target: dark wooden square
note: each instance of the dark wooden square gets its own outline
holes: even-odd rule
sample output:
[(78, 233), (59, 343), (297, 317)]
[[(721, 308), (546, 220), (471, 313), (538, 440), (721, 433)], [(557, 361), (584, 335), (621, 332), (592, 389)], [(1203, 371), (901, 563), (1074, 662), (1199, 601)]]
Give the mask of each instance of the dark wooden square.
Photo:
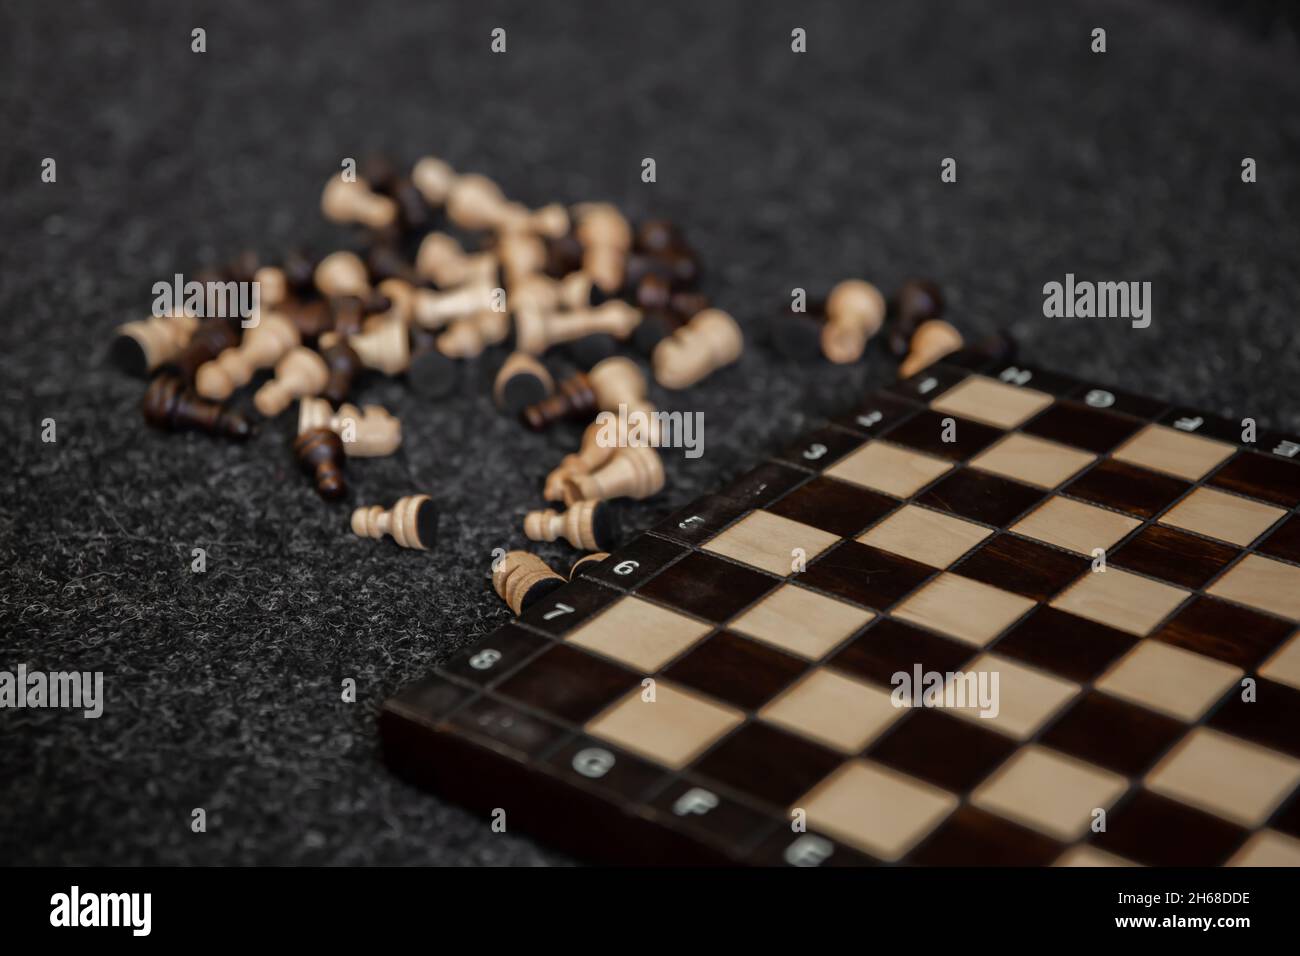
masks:
[[(981, 451), (1003, 436), (1002, 430), (961, 418), (925, 410), (901, 424), (889, 433), (888, 441), (955, 461), (965, 461)], [(950, 442), (942, 440), (946, 430), (944, 422), (952, 418), (951, 434), (954, 440)]]
[(558, 636), (567, 632), (606, 607), (620, 596), (618, 592), (581, 578), (545, 595), (520, 616), (521, 621), (533, 627)]
[(954, 386), (968, 378), (970, 373), (964, 369), (947, 366), (940, 362), (931, 365), (910, 377), (887, 386), (889, 392), (924, 403), (929, 403)]
[(1290, 460), (1243, 449), (1216, 473), (1209, 484), (1235, 491), (1244, 495), (1292, 508), (1300, 503), (1300, 461)]
[(852, 430), (864, 436), (876, 436), (916, 411), (916, 406), (884, 391), (878, 390), (870, 395), (853, 411), (834, 419), (835, 423)]
[(1104, 850), (1141, 864), (1151, 866), (1216, 866), (1224, 863), (1246, 838), (1247, 831), (1223, 819), (1145, 790), (1139, 790), (1132, 798), (1112, 809), (1107, 816), (1107, 831), (1092, 835), (1092, 842)]
[(1145, 422), (1156, 419), (1168, 406), (1166, 402), (1107, 386), (1086, 385), (1079, 391), (1079, 400), (1089, 407), (1130, 415)]
[(695, 764), (693, 771), (696, 775), (711, 778), (744, 794), (750, 795), (782, 809), (809, 790), (842, 762), (840, 755), (815, 743), (761, 722), (755, 721), (743, 726), (708, 752)]
[(680, 545), (646, 533), (617, 551), (609, 559), (581, 572), (579, 576), (620, 588), (634, 589), (677, 558), (688, 552)]
[(914, 590), (934, 573), (934, 569), (914, 561), (853, 541), (848, 541), (822, 555), (799, 576), (800, 583), (879, 610), (885, 610)]
[(542, 647), (552, 643), (513, 624), (508, 624), (482, 639), (470, 648), (459, 652), (440, 669), (470, 683), (485, 685), (511, 670)]
[(535, 757), (550, 748), (567, 734), (562, 726), (529, 714), (503, 701), (485, 696), (471, 701), (451, 716), (447, 722), (457, 733), (486, 740), (490, 746), (507, 749), (525, 757)]
[(1300, 515), (1292, 515), (1256, 548), (1259, 552), (1281, 558), (1296, 563), (1300, 563)]
[(651, 528), (649, 532), (686, 544), (695, 544), (712, 537), (737, 518), (751, 510), (744, 502), (720, 495), (701, 496), (689, 505), (679, 510)]
[(1133, 636), (1051, 607), (1043, 606), (1036, 609), (996, 643), (997, 652), (1037, 666), (1077, 682), (1085, 682), (1093, 679), (1132, 647), (1137, 639)]
[(1046, 866), (1060, 855), (1065, 847), (1053, 839), (968, 805), (957, 809), (907, 860), (909, 864), (923, 866)]
[(1300, 690), (1263, 678), (1257, 678), (1256, 698), (1252, 703), (1243, 700), (1240, 692), (1231, 694), (1209, 720), (1209, 726), (1300, 758)]
[(735, 499), (749, 508), (762, 508), (809, 478), (806, 473), (771, 461), (757, 467), (730, 482), (720, 493), (724, 497)]
[(972, 554), (951, 570), (964, 576), (1041, 601), (1047, 600), (1081, 576), (1090, 566), (1088, 561), (1078, 556), (1009, 534), (1000, 534), (986, 541)]
[(1201, 588), (1237, 557), (1240, 552), (1237, 548), (1186, 533), (1170, 527), (1154, 524), (1146, 527), (1111, 555), (1111, 560), (1115, 565), (1132, 570), (1194, 590)]
[(830, 662), (834, 667), (890, 688), (893, 675), (899, 672), (911, 673), (914, 666), (919, 663), (927, 670), (946, 672), (957, 670), (976, 655), (977, 649), (893, 619), (881, 619), (838, 652)]
[(1080, 499), (1144, 517), (1153, 517), (1190, 489), (1191, 485), (1184, 481), (1111, 459), (1101, 461), (1064, 489), (1066, 494)]
[(945, 477), (918, 499), (919, 503), (989, 525), (1004, 527), (1026, 512), (1045, 497), (1045, 492), (1004, 478), (968, 469), (960, 469)]
[(845, 537), (855, 536), (898, 506), (898, 502), (886, 496), (845, 482), (819, 476), (765, 509), (770, 512)]
[(720, 622), (731, 618), (780, 584), (777, 580), (747, 568), (696, 551), (662, 572), (638, 590), (639, 594), (705, 619)]
[(1183, 723), (1150, 710), (1095, 691), (1089, 691), (1073, 702), (1070, 707), (1042, 736), (1042, 743), (1086, 761), (1131, 777), (1143, 775), (1189, 729)]
[(1016, 742), (971, 721), (960, 719), (930, 708), (914, 708), (894, 730), (867, 751), (868, 757), (949, 791), (960, 794), (968, 792), (985, 779), (1017, 749)]
[(1241, 422), (1182, 406), (1175, 406), (1166, 411), (1158, 420), (1160, 424), (1191, 434), (1235, 444), (1240, 440), (1242, 432)]
[(756, 710), (795, 680), (808, 667), (806, 662), (751, 639), (724, 630), (698, 645), (664, 672), (665, 677), (747, 710)]
[(1232, 604), (1209, 597), (1198, 597), (1188, 603), (1151, 637), (1158, 640), (1250, 670), (1272, 653), (1294, 630), (1293, 624)]
[(451, 681), (438, 672), (427, 678), (404, 688), (386, 703), (385, 709), (424, 724), (431, 725), (465, 701), (475, 692)]
[(785, 449), (775, 457), (781, 460), (806, 468), (820, 472), (863, 444), (862, 436), (834, 427), (826, 427), (804, 436), (795, 444)]
[(556, 644), (495, 687), (497, 693), (573, 723), (583, 724), (640, 682), (640, 676), (616, 664), (565, 644)]
[(1142, 421), (1098, 410), (1072, 401), (1059, 401), (1022, 428), (1024, 432), (1103, 455), (1113, 449), (1143, 426)]

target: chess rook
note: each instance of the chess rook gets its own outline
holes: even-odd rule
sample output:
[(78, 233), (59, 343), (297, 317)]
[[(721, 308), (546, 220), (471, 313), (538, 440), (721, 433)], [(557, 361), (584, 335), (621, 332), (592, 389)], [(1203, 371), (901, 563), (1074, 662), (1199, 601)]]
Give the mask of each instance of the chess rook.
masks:
[(351, 181), (345, 180), (341, 173), (330, 178), (322, 193), (320, 205), (322, 213), (329, 221), (342, 224), (357, 224), (376, 231), (390, 228), (396, 223), (399, 211), (396, 203), (390, 198), (372, 191), (367, 182), (360, 178)]
[(539, 600), (567, 582), (536, 555), (523, 551), (510, 551), (500, 558), (493, 572), (493, 585), (496, 592), (506, 603), (517, 617)]
[(668, 389), (682, 389), (697, 383), (716, 370), (737, 361), (743, 350), (743, 334), (734, 319), (727, 312), (711, 307), (699, 313), (670, 337), (660, 342), (653, 351), (652, 362), (656, 381)]
[(543, 400), (554, 393), (555, 384), (550, 372), (536, 358), (523, 352), (516, 351), (510, 355), (502, 365), (494, 380), (493, 397), (497, 408), (512, 416), (517, 416), (527, 407)]
[(540, 431), (565, 418), (581, 420), (588, 419), (598, 411), (616, 409), (620, 404), (639, 405), (645, 398), (647, 386), (645, 376), (635, 362), (619, 355), (600, 362), (587, 373), (579, 373), (559, 383), (554, 394), (540, 402), (524, 409), (522, 419), (531, 430)]
[(565, 504), (571, 506), (578, 501), (591, 500), (607, 500), (622, 497), (641, 499), (652, 496), (662, 489), (665, 478), (661, 459), (657, 451), (652, 447), (638, 446), (618, 449), (605, 464), (590, 474), (569, 476), (563, 484)]
[(336, 411), (323, 399), (306, 397), (300, 401), (298, 432), (302, 433), (319, 428), (327, 428), (337, 433), (343, 441), (344, 452), (350, 457), (384, 457), (392, 454), (401, 446), (402, 434), (400, 421), (381, 406), (372, 404), (360, 409), (353, 405), (345, 403)]
[(862, 355), (868, 340), (880, 330), (886, 311), (886, 303), (878, 289), (870, 283), (861, 280), (851, 279), (839, 283), (831, 290), (826, 303), (826, 320), (821, 329), (821, 349), (827, 359), (836, 364), (845, 364), (857, 361)]
[(612, 507), (603, 500), (584, 500), (576, 503), (566, 511), (562, 513), (550, 509), (530, 512), (524, 519), (524, 533), (530, 540), (548, 542), (562, 538), (574, 547), (583, 550), (607, 550), (614, 545), (617, 534), (617, 521)]
[(248, 438), (252, 433), (252, 426), (240, 413), (199, 397), (177, 376), (165, 373), (154, 378), (145, 394), (142, 409), (146, 422), (155, 427), (170, 431), (195, 430), (211, 435), (241, 440)]
[(438, 512), (429, 496), (424, 494), (401, 497), (390, 510), (377, 505), (355, 509), (351, 517), (351, 529), (357, 536), (380, 539), (385, 535), (391, 536), (396, 543), (403, 548), (427, 550), (435, 543), (437, 534)]
[(303, 471), (311, 478), (318, 493), (328, 500), (336, 500), (345, 496), (347, 491), (344, 473), (345, 452), (339, 435), (328, 428), (317, 428), (298, 434), (293, 444), (293, 453)]
[(274, 313), (263, 314), (258, 324), (248, 329), (240, 345), (223, 351), (219, 356), (198, 368), (195, 380), (197, 392), (205, 398), (221, 401), (229, 397), (235, 389), (247, 384), (257, 370), (273, 366), (290, 350), (300, 344), (300, 337), (296, 328), (289, 319)]
[(290, 350), (276, 365), (274, 378), (262, 386), (254, 396), (255, 407), (264, 416), (269, 418), (280, 415), (295, 398), (318, 395), (329, 382), (330, 374), (324, 359), (313, 350), (301, 346)]
[(895, 299), (894, 315), (888, 325), (887, 345), (890, 352), (898, 359), (906, 355), (913, 335), (921, 322), (942, 317), (944, 306), (942, 295), (937, 285), (931, 281), (920, 279), (909, 279), (901, 285)]
[(911, 339), (909, 352), (899, 367), (898, 373), (900, 378), (907, 378), (931, 364), (962, 347), (963, 339), (960, 333), (951, 325), (944, 320), (934, 319), (922, 323), (916, 330)]
[(118, 326), (109, 359), (121, 370), (136, 377), (144, 377), (180, 354), (198, 327), (200, 321), (190, 314), (176, 314), (129, 322)]

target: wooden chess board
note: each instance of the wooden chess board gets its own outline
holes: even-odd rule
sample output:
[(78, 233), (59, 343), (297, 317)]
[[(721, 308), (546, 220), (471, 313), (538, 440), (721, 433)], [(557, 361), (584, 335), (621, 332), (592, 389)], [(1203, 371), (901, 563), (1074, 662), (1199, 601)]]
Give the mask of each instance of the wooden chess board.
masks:
[[(992, 367), (971, 353), (960, 353), (886, 389), (721, 490), (689, 505), (388, 702), (380, 719), (387, 759), (399, 772), (488, 814), (504, 809), (507, 830), (530, 832), (586, 858), (628, 863), (863, 864), (1295, 864), (1300, 861), (1300, 470), (1295, 439), (1263, 432), (1244, 445), (1240, 423), (1029, 367)], [(894, 706), (896, 674), (996, 676), (997, 710), (953, 694), (945, 706)]]

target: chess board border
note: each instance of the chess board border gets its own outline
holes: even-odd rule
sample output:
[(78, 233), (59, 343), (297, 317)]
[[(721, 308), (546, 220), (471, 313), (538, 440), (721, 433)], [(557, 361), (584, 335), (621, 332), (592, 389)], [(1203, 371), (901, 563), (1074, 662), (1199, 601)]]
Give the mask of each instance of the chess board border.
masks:
[[(503, 804), (503, 794), (527, 793), (528, 800), (509, 800), (508, 825), (582, 857), (601, 862), (651, 864), (781, 864), (790, 833), (788, 824), (774, 818), (766, 829), (740, 846), (685, 825), (671, 814), (647, 807), (654, 797), (690, 780), (690, 772), (655, 766), (657, 782), (638, 799), (619, 795), (600, 782), (564, 772), (546, 759), (587, 736), (581, 722), (570, 722), (516, 699), (498, 696), (493, 690), (546, 651), (564, 643), (563, 635), (629, 593), (653, 602), (640, 589), (677, 562), (699, 553), (730, 562), (699, 547), (754, 511), (769, 506), (819, 478), (836, 457), (871, 440), (882, 438), (928, 409), (930, 401), (974, 374), (1047, 391), (1056, 401), (1105, 394), (1121, 413), (1146, 425), (1159, 424), (1210, 437), (1266, 458), (1293, 459), (1283, 450), (1300, 443), (1299, 437), (1259, 428), (1256, 443), (1243, 442), (1241, 426), (1221, 416), (1020, 364), (1010, 364), (964, 349), (919, 372), (872, 394), (889, 412), (877, 423), (850, 413), (831, 420), (723, 487), (690, 503), (547, 596), (546, 608), (557, 601), (570, 603), (576, 613), (559, 631), (532, 610), (496, 630), (384, 703), (379, 720), (384, 760), (402, 778), (439, 792), (487, 817)], [(633, 582), (621, 584), (607, 572), (627, 554), (674, 547), (678, 552)], [(477, 673), (465, 664), (493, 643), (522, 646), (521, 653), (501, 672)], [(1109, 457), (1101, 453), (1062, 488), (1046, 490), (1036, 503), (1008, 520), (983, 523), (1003, 533), (1052, 495), (1069, 494), (1068, 486)], [(739, 807), (770, 817), (772, 808), (709, 778), (708, 788)], [(817, 833), (833, 847), (832, 865), (878, 863), (838, 839)], [(1210, 468), (1160, 511), (1165, 511), (1202, 487), (1237, 457), (1234, 453)], [(1220, 577), (1267, 541), (1268, 533), (1246, 546), (1212, 580)], [(810, 467), (801, 452), (815, 446), (831, 448), (830, 459)], [(1180, 740), (1209, 722), (1218, 708), (1212, 706), (1195, 721), (1186, 722)], [(794, 481), (772, 489), (757, 479), (767, 474), (796, 474)], [(1049, 721), (1029, 738), (1015, 743), (1017, 751), (1034, 744), (1054, 722)], [(1268, 534), (1300, 515), (1300, 505), (1291, 505)], [(1144, 518), (1125, 540), (1156, 524), (1156, 514)], [(914, 591), (959, 564), (934, 570)], [(1208, 580), (1178, 605), (1205, 596)], [(650, 765), (609, 744), (621, 760)], [(1018, 622), (1018, 618), (982, 649), (987, 651)], [(762, 575), (768, 573), (731, 560), (731, 564)], [(1005, 433), (1021, 433), (1033, 416)], [(837, 597), (800, 580), (800, 587)], [(920, 492), (902, 497), (902, 504), (919, 499)], [(681, 613), (683, 609), (661, 600), (659, 604)], [(853, 542), (856, 532), (840, 536)]]

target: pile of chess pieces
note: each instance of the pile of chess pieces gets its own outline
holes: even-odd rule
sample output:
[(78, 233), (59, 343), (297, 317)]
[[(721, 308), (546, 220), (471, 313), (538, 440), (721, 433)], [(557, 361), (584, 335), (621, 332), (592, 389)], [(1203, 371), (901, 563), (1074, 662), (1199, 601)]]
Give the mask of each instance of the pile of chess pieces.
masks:
[[(324, 186), (320, 206), (326, 219), (358, 230), (358, 246), (317, 257), (294, 251), (272, 264), (251, 253), (192, 277), (201, 283), (257, 282), (260, 314), (246, 325), (239, 316), (198, 316), (182, 309), (119, 326), (110, 356), (123, 370), (150, 380), (142, 405), (147, 424), (168, 431), (194, 430), (238, 441), (252, 435), (256, 421), (275, 419), (297, 403), (297, 427), (291, 453), (323, 499), (347, 497), (346, 459), (392, 455), (402, 444), (401, 422), (380, 405), (355, 406), (348, 399), (361, 375), (401, 376), (416, 394), (434, 399), (453, 391), (466, 363), (490, 352), (504, 354), (491, 389), (497, 408), (538, 432), (563, 420), (592, 422), (601, 411), (639, 411), (655, 422), (642, 361), (661, 387), (687, 389), (740, 358), (745, 342), (738, 323), (699, 290), (700, 261), (676, 225), (658, 219), (633, 224), (611, 203), (552, 204), (535, 210), (508, 199), (496, 184), (478, 173), (460, 173), (436, 157), (423, 157), (405, 175), (385, 158), (369, 159), (355, 175), (337, 174)], [(541, 496), (565, 507), (528, 512), (522, 529), (531, 541), (563, 540), (587, 554), (573, 567), (606, 557), (619, 532), (612, 501), (658, 494), (666, 480), (653, 429), (622, 447), (606, 447), (594, 422), (585, 429), (580, 447), (560, 461), (546, 478)], [(818, 351), (836, 364), (856, 361), (891, 311), (874, 285), (850, 279), (835, 287), (815, 315), (788, 315), (771, 331), (774, 342), (793, 355)], [(905, 375), (962, 345), (956, 330), (938, 318), (943, 303), (932, 284), (907, 283), (891, 313), (890, 347), (902, 341)], [(354, 509), (350, 529), (360, 537), (390, 537), (403, 548), (429, 549), (437, 539), (437, 506), (428, 495), (414, 492), (387, 508), (375, 504)], [(512, 550), (494, 566), (494, 587), (516, 614), (566, 580), (534, 554)], [(243, 411), (233, 397), (251, 389), (252, 410)]]

